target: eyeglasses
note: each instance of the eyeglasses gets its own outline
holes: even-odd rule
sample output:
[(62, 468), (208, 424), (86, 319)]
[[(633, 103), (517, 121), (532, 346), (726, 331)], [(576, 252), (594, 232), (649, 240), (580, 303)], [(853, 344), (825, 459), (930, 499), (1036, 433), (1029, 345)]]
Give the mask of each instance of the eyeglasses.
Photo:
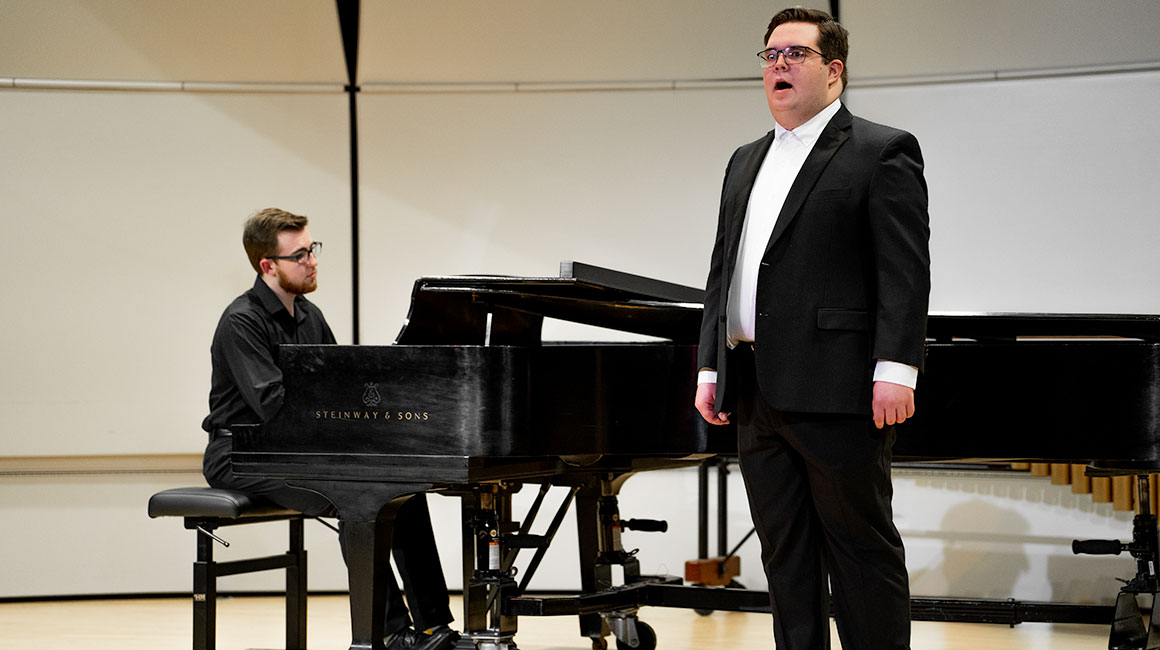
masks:
[(272, 260), (294, 260), (299, 264), (304, 265), (308, 263), (310, 256), (317, 258), (320, 252), (322, 243), (318, 241), (314, 241), (308, 249), (301, 249), (293, 254), (285, 256), (273, 256), (266, 258)]
[(769, 67), (776, 64), (779, 55), (783, 55), (787, 65), (797, 65), (802, 63), (807, 59), (808, 53), (812, 52), (824, 57), (823, 53), (806, 46), (790, 46), (783, 49), (769, 48), (757, 53), (762, 62), (761, 64), (763, 68)]

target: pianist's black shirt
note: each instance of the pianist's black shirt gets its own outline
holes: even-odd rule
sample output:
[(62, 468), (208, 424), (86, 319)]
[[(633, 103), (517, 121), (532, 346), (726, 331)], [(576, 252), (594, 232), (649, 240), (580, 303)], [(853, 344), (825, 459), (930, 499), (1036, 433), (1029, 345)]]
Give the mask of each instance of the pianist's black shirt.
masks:
[(292, 317), (271, 289), (258, 276), (252, 288), (237, 298), (227, 307), (218, 323), (211, 346), (212, 372), (209, 399), (210, 412), (201, 425), (204, 430), (226, 429), (235, 424), (258, 424), (269, 420), (281, 407), (283, 400), (282, 372), (277, 363), (278, 345), (287, 343), (332, 344), (337, 341), (319, 308), (302, 296), (296, 296), (294, 305), (295, 313)]

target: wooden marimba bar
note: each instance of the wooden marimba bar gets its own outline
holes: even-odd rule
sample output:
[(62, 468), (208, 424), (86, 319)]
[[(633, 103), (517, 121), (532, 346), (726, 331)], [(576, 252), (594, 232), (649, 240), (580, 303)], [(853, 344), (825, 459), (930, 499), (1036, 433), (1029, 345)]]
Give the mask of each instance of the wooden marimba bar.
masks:
[[(1136, 477), (1131, 475), (1107, 477), (1090, 477), (1085, 474), (1086, 465), (1080, 464), (1050, 463), (1011, 463), (1011, 469), (1027, 471), (1034, 477), (1050, 478), (1053, 485), (1070, 485), (1074, 494), (1090, 494), (1095, 503), (1112, 503), (1114, 511), (1137, 511)], [(1160, 479), (1157, 474), (1150, 474), (1149, 478), (1150, 490), (1150, 509), (1152, 515), (1160, 515), (1158, 504), (1160, 493)]]

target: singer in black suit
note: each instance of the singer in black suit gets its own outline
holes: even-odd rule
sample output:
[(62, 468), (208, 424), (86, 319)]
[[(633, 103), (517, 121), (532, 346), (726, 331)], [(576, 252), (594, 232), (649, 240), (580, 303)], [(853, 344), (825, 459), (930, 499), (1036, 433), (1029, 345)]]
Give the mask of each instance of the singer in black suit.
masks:
[(914, 389), (922, 364), (929, 291), (927, 194), (919, 145), (911, 134), (852, 116), (839, 99), (846, 83), (847, 31), (825, 12), (796, 8), (777, 13), (769, 25), (761, 57), (766, 96), (776, 127), (764, 137), (737, 149), (727, 167), (707, 285), (699, 351), (700, 363), (696, 407), (711, 424), (737, 423), (741, 467), (769, 581), (776, 645), (782, 650), (828, 649), (830, 601), (844, 650), (909, 648), (909, 592), (902, 540), (892, 521), (890, 466), (894, 426), (914, 414)]

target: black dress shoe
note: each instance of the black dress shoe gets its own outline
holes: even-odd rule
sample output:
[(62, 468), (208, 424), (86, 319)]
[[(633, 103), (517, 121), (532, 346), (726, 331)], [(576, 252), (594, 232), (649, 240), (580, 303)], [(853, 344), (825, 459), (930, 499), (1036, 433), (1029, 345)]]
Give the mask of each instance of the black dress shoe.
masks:
[(451, 650), (456, 644), (460, 637), (459, 633), (453, 630), (446, 625), (441, 625), (431, 629), (429, 634), (415, 634), (416, 639), (411, 650)]
[(415, 650), (422, 637), (426, 637), (427, 635), (418, 633), (408, 626), (399, 630), (386, 637), (384, 641), (385, 650)]

